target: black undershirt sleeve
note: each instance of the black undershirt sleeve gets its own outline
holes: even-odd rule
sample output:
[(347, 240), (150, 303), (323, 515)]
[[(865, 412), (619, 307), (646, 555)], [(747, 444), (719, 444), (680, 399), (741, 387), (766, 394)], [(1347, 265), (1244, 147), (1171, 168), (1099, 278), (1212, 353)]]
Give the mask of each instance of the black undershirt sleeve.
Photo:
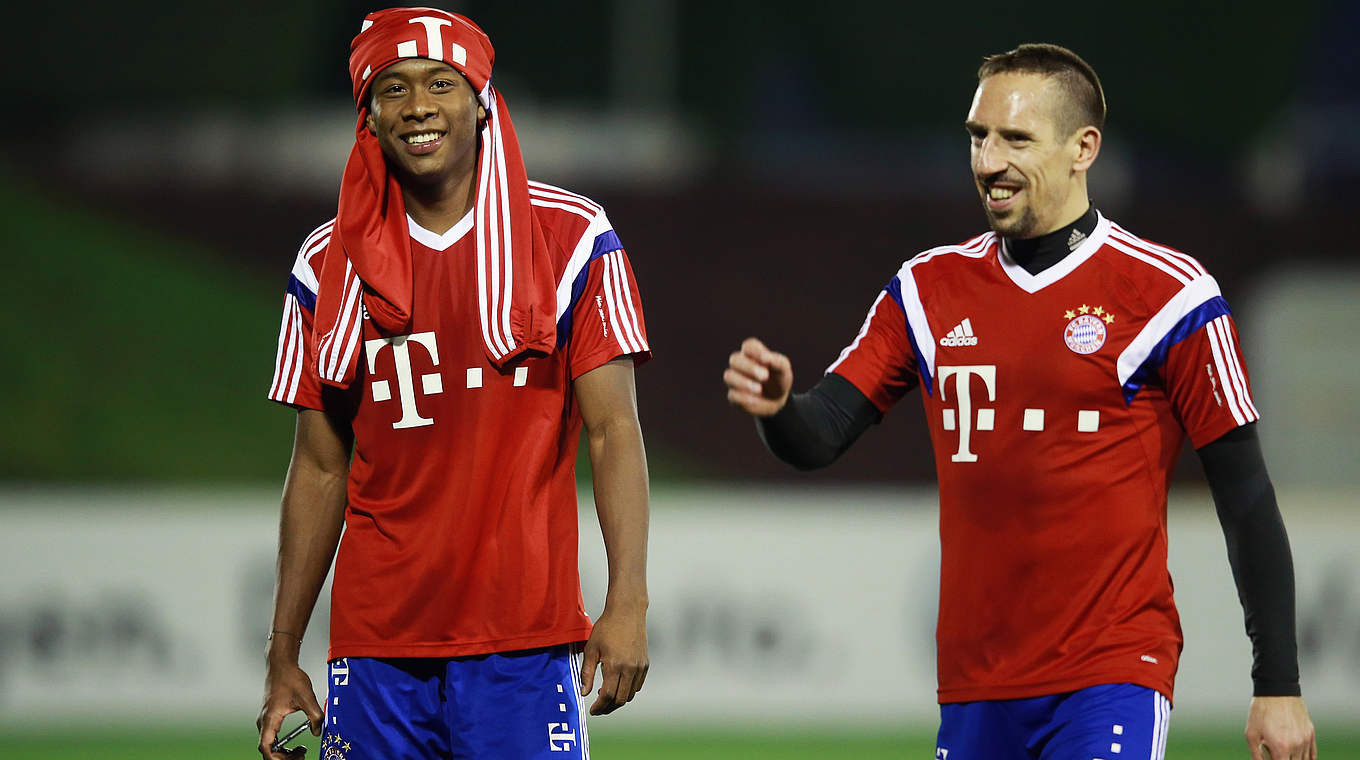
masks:
[(1244, 613), (1246, 631), (1253, 645), (1252, 677), (1255, 696), (1301, 696), (1297, 658), (1294, 573), (1289, 541), (1265, 465), (1254, 423), (1239, 427), (1197, 450), (1209, 483), (1226, 542), (1229, 561)]
[(780, 459), (803, 471), (827, 466), (840, 456), (870, 425), (881, 421), (882, 415), (869, 399), (847, 380), (835, 373), (827, 373), (808, 393), (791, 394), (785, 406), (773, 416), (756, 419), (757, 430), (768, 449)]

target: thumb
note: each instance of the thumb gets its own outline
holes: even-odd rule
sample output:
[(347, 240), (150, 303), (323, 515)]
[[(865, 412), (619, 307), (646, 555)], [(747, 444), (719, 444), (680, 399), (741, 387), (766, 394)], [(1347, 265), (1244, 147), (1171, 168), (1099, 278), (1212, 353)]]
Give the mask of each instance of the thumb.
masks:
[(580, 696), (588, 696), (592, 689), (597, 667), (600, 660), (598, 648), (588, 642), (585, 650), (581, 671)]

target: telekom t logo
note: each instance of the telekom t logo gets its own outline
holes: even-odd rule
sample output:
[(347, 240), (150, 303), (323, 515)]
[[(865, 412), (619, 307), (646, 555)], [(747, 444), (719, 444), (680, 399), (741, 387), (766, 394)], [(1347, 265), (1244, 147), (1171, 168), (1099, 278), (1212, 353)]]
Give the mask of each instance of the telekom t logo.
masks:
[[(963, 366), (941, 366), (937, 369), (941, 401), (946, 401), (946, 387), (950, 378), (955, 378), (955, 394), (957, 402), (957, 423), (955, 409), (947, 408), (943, 410), (943, 428), (948, 431), (959, 429), (959, 448), (951, 457), (952, 462), (975, 462), (979, 459), (969, 448), (973, 426), (973, 407), (970, 390), (971, 377), (976, 375), (982, 378), (986, 387), (989, 401), (996, 402), (996, 365), (967, 365)], [(995, 410), (991, 408), (978, 408), (975, 430), (982, 431), (991, 431), (994, 427)]]
[[(452, 26), (452, 21), (445, 18), (423, 16), (410, 19), (408, 23), (423, 25), (426, 34), (428, 57), (440, 60), (444, 60), (442, 52), (442, 27)], [(397, 44), (397, 56), (405, 58), (420, 57), (417, 40), (411, 40)], [(461, 66), (466, 65), (466, 48), (456, 43), (451, 43), (449, 59)]]
[[(429, 355), (433, 366), (439, 366), (438, 348), (434, 331), (429, 331), (403, 336), (373, 339), (364, 342), (369, 374), (375, 373), (377, 357), (386, 346), (391, 346), (394, 354), (399, 399), (402, 412), (401, 418), (392, 425), (394, 429), (410, 428), (435, 424), (433, 419), (420, 416), (416, 403), (416, 390), (411, 366), (410, 343), (421, 345)], [(426, 396), (443, 393), (442, 376), (437, 372), (420, 375), (421, 389)], [(387, 401), (393, 398), (388, 380), (375, 380), (372, 384), (372, 397), (375, 402)]]

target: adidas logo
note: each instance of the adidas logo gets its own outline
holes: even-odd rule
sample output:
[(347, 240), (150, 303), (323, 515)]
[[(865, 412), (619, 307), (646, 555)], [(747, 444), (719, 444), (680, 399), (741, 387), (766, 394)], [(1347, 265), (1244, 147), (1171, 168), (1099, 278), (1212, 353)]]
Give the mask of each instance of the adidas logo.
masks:
[(941, 346), (951, 347), (960, 346), (973, 346), (978, 345), (978, 338), (974, 336), (970, 318), (965, 318), (962, 322), (957, 325), (945, 336), (941, 338), (939, 342)]

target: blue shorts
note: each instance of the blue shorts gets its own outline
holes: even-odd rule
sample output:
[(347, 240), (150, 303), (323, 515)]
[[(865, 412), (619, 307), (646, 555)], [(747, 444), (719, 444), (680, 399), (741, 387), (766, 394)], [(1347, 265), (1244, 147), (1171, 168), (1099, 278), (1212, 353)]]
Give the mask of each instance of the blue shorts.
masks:
[(1148, 688), (1125, 683), (1095, 686), (1064, 694), (1024, 699), (970, 702), (941, 705), (941, 724), (937, 742), (936, 760), (1163, 760), (1169, 723), (1170, 703), (1162, 694)]
[(579, 688), (581, 645), (572, 644), (540, 649), (456, 658), (345, 658), (330, 662), (324, 733), (320, 753), (322, 760), (423, 760), (466, 758), (588, 760), (589, 746)]

